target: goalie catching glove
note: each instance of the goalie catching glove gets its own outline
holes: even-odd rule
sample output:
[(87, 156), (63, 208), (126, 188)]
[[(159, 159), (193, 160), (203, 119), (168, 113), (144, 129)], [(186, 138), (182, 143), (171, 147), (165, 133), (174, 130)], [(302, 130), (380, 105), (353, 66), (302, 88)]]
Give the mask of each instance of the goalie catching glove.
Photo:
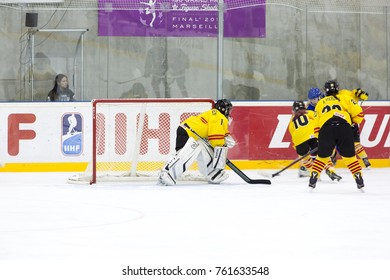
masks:
[(227, 134), (224, 138), (225, 142), (225, 146), (228, 148), (231, 148), (235, 146), (236, 144), (236, 142), (233, 137), (229, 134), (228, 136)]

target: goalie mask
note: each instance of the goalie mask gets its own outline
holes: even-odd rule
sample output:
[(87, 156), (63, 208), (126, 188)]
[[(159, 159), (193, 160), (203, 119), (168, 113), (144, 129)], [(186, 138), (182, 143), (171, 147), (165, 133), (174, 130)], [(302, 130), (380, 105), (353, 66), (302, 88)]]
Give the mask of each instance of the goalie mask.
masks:
[(337, 94), (339, 90), (339, 86), (337, 81), (335, 80), (329, 80), (328, 82), (327, 80), (324, 86), (325, 95), (327, 96), (329, 95), (333, 95)]
[(302, 109), (306, 109), (305, 105), (303, 101), (299, 100), (300, 101), (294, 101), (292, 107), (292, 111), (295, 113), (300, 110)]
[(232, 103), (227, 99), (220, 99), (222, 100), (217, 100), (215, 104), (215, 108), (228, 118), (232, 110)]

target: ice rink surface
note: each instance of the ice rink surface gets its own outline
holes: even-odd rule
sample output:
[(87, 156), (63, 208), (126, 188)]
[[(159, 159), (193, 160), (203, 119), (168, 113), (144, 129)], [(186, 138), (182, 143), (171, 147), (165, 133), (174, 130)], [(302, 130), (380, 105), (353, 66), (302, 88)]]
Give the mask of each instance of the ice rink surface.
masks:
[[(234, 173), (230, 173), (230, 178), (219, 186), (200, 182), (188, 182), (169, 187), (157, 186), (155, 181), (137, 182), (99, 183), (95, 186), (67, 184), (68, 173), (0, 173), (0, 279), (8, 280), (19, 279), (211, 279), (390, 279), (390, 168), (373, 169), (363, 171), (366, 186), (363, 192), (357, 189), (354, 180), (347, 169), (336, 170), (344, 178), (339, 182), (333, 182), (323, 173), (315, 190), (309, 191), (307, 178), (298, 178), (296, 169), (286, 171), (271, 180), (273, 185), (249, 185)], [(188, 268), (204, 268), (209, 274), (200, 276), (122, 276), (122, 269), (139, 267), (156, 268), (178, 266)], [(217, 266), (228, 267), (269, 267), (270, 275), (216, 275)], [(253, 170), (244, 170), (250, 178), (266, 178)]]

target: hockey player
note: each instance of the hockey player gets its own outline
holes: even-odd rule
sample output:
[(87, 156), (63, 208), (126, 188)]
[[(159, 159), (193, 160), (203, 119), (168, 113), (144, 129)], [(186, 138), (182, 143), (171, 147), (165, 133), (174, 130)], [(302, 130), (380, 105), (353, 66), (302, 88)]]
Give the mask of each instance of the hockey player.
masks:
[(315, 131), (319, 131), (318, 138), (319, 142), (318, 150), (318, 154), (311, 168), (309, 183), (309, 187), (315, 188), (318, 179), (322, 171), (328, 162), (333, 150), (336, 146), (346, 165), (352, 174), (359, 189), (364, 188), (364, 183), (361, 170), (362, 169), (355, 155), (353, 135), (351, 124), (354, 123), (360, 124), (363, 119), (363, 114), (362, 109), (356, 102), (346, 95), (339, 94), (339, 87), (337, 81), (331, 80), (326, 82), (324, 86), (325, 96), (317, 103), (315, 111), (316, 125)]
[[(324, 96), (320, 89), (318, 88), (311, 88), (308, 92), (308, 98), (309, 104), (307, 105), (307, 109), (310, 110), (314, 111), (316, 105), (321, 98), (324, 97)], [(337, 149), (335, 148), (332, 153), (331, 157), (330, 158), (332, 163), (332, 167), (336, 165), (337, 157)]]
[[(306, 110), (305, 105), (303, 101), (294, 101), (292, 107), (293, 114), (289, 124), (289, 131), (291, 135), (293, 144), (296, 151), (299, 156), (303, 156), (318, 147), (318, 142), (317, 135), (314, 129), (315, 128), (314, 113), (312, 110)], [(317, 152), (312, 152), (309, 158), (301, 160), (301, 165), (299, 171), (299, 177), (308, 177), (309, 173), (308, 169), (312, 166), (313, 160), (316, 158)], [(333, 166), (330, 160), (325, 167), (326, 174), (330, 177), (332, 181), (335, 180), (339, 181), (343, 178), (336, 174)]]
[[(356, 123), (352, 123), (352, 127), (354, 135), (354, 146), (356, 155), (360, 158), (361, 158), (366, 168), (370, 168), (371, 164), (368, 159), (368, 156), (363, 146), (361, 145), (360, 140), (360, 134), (359, 125)], [(350, 90), (344, 89), (339, 90), (339, 95), (346, 95), (350, 97), (357, 103), (360, 101), (364, 101), (368, 99), (368, 93), (367, 93), (363, 90), (359, 88), (357, 89)]]
[(309, 101), (307, 108), (309, 110), (314, 111), (316, 105), (322, 96), (322, 93), (320, 89), (318, 88), (310, 88), (310, 90), (308, 92), (308, 103)]
[[(175, 185), (177, 180), (191, 165), (197, 159), (199, 170), (206, 178), (209, 183), (218, 184), (227, 179), (228, 175), (224, 170), (227, 158), (227, 150), (235, 145), (235, 141), (230, 135), (228, 128), (229, 120), (232, 109), (232, 103), (226, 99), (221, 99), (216, 102), (214, 108), (196, 116), (192, 116), (183, 121), (177, 129), (176, 138), (176, 154), (170, 158), (161, 171), (158, 183), (162, 185)], [(199, 140), (199, 136), (203, 138)], [(207, 144), (204, 139), (209, 142)]]

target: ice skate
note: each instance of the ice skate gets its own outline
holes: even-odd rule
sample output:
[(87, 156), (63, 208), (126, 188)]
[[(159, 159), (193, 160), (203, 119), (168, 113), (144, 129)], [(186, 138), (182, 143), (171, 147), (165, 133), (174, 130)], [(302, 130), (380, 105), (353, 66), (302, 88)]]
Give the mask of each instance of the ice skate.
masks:
[(366, 168), (370, 168), (371, 164), (368, 159), (369, 158), (362, 158), (362, 160)]
[(364, 183), (363, 178), (361, 172), (358, 172), (353, 175), (355, 180), (357, 184), (357, 188), (360, 189), (361, 189), (365, 186)]
[(312, 171), (310, 175), (309, 183), (309, 187), (313, 188), (313, 190), (316, 186), (317, 181), (319, 176), (318, 172), (314, 171)]
[(310, 173), (308, 169), (304, 166), (301, 166), (299, 169), (299, 177), (310, 177)]
[(332, 181), (336, 180), (339, 181), (343, 178), (342, 177), (338, 175), (333, 171), (329, 169), (328, 170), (327, 168), (326, 173)]

